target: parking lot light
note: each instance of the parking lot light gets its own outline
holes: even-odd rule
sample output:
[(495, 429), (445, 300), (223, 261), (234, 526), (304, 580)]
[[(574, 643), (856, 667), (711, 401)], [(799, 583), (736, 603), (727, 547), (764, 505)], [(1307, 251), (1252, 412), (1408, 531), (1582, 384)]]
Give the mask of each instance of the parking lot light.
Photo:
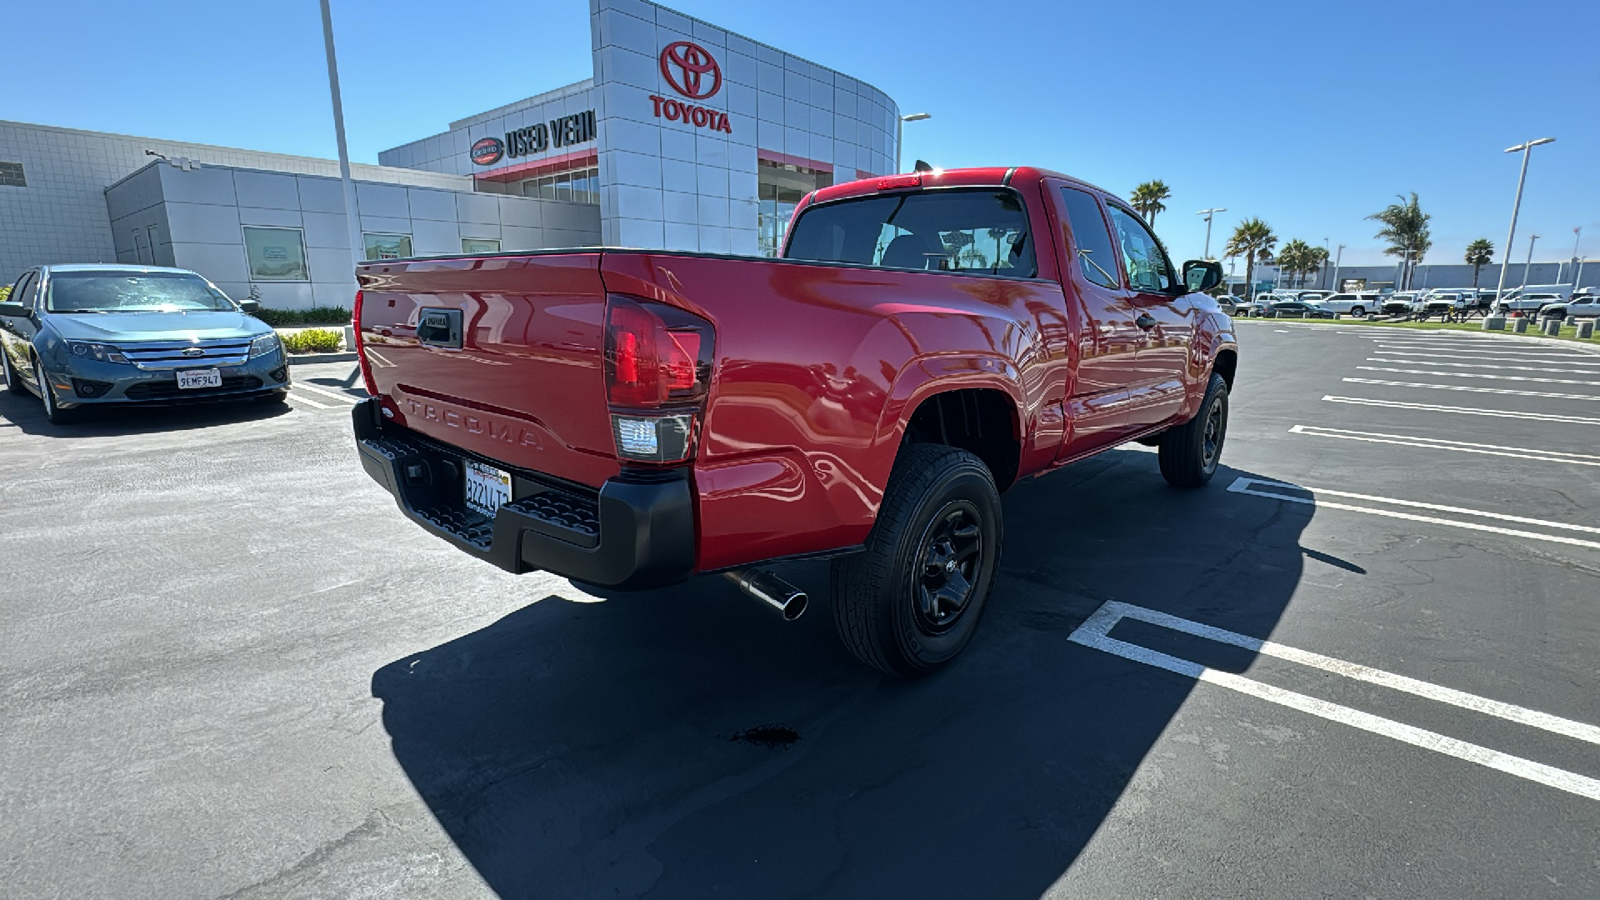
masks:
[(930, 113), (923, 112), (898, 116), (896, 123), (897, 127), (896, 138), (896, 173), (902, 171), (902, 163), (903, 123), (912, 122), (926, 120), (932, 118)]
[[(1506, 149), (1506, 153), (1522, 152), (1524, 156), (1514, 201), (1513, 212), (1505, 245), (1506, 256), (1503, 260), (1496, 294), (1497, 302), (1504, 294), (1506, 275), (1522, 194), (1532, 147), (1553, 142), (1553, 136), (1534, 140)], [(1526, 279), (1526, 268), (1524, 274), (1524, 284)]]
[(1205, 250), (1203, 255), (1203, 259), (1210, 260), (1209, 249), (1209, 241), (1211, 233), (1212, 222), (1214, 213), (1219, 212), (1226, 211), (1226, 208), (1214, 208), (1198, 211), (1197, 215), (1205, 216), (1206, 226)]

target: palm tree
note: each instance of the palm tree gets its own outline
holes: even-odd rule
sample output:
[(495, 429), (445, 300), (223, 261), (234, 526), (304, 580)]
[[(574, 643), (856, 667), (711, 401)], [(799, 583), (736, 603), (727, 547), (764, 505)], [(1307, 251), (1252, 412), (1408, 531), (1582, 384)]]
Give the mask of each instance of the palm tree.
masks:
[(1295, 283), (1295, 275), (1304, 273), (1311, 262), (1310, 252), (1312, 248), (1301, 239), (1295, 239), (1285, 243), (1278, 252), (1277, 257), (1278, 263), (1281, 269), (1290, 276), (1291, 283)]
[(1329, 256), (1329, 250), (1325, 247), (1316, 247), (1314, 246), (1310, 248), (1309, 258), (1310, 262), (1306, 273), (1314, 275), (1321, 271), (1327, 263)]
[(1152, 226), (1157, 213), (1165, 211), (1165, 205), (1161, 202), (1171, 196), (1168, 186), (1162, 180), (1153, 180), (1137, 185), (1130, 197), (1130, 205), (1147, 219), (1147, 223)]
[(1390, 243), (1384, 253), (1401, 257), (1402, 263), (1417, 264), (1431, 247), (1428, 223), (1432, 217), (1420, 210), (1417, 193), (1412, 192), (1409, 203), (1403, 195), (1397, 195), (1400, 203), (1390, 205), (1383, 210), (1366, 218), (1381, 222), (1384, 226), (1375, 236)]
[(1480, 267), (1491, 263), (1494, 250), (1493, 243), (1484, 237), (1473, 241), (1466, 246), (1464, 261), (1474, 267), (1474, 275), (1473, 288), (1478, 286)]
[(1264, 260), (1271, 258), (1272, 248), (1278, 241), (1269, 226), (1258, 218), (1253, 217), (1240, 222), (1226, 244), (1223, 252), (1225, 256), (1243, 256), (1247, 263), (1246, 279), (1248, 296), (1253, 298), (1254, 293), (1253, 271), (1258, 257)]

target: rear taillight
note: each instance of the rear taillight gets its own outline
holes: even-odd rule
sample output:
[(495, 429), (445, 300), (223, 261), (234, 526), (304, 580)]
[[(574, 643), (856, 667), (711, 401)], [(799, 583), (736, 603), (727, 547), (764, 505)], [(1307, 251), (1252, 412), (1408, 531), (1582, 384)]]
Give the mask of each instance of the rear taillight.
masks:
[(604, 363), (608, 402), (612, 408), (613, 433), (619, 457), (634, 461), (673, 464), (689, 458), (693, 454), (698, 419), (708, 391), (713, 356), (714, 328), (709, 322), (677, 308), (613, 295), (607, 298)]
[(362, 320), (363, 292), (358, 291), (354, 299), (352, 317), (352, 329), (354, 336), (354, 350), (358, 358), (358, 362), (365, 386), (370, 396), (377, 396), (379, 392), (372, 375), (370, 366), (364, 350), (364, 339), (362, 335)]

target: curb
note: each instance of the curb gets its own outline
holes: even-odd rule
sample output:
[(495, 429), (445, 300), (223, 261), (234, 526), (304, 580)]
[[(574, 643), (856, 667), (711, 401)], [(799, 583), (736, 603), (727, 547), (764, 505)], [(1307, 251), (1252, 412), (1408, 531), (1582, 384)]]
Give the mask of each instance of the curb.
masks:
[(358, 355), (354, 352), (338, 352), (334, 353), (288, 354), (288, 364), (293, 365), (299, 365), (321, 363), (352, 362), (358, 360)]

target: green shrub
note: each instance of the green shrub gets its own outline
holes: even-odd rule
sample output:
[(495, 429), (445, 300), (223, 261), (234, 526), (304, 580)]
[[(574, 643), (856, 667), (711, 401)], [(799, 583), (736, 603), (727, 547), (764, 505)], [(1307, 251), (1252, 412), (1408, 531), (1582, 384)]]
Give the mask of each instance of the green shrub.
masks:
[(254, 315), (273, 327), (293, 327), (311, 325), (345, 325), (351, 323), (351, 311), (342, 307), (314, 307), (309, 309), (299, 310), (262, 309)]
[(307, 329), (299, 331), (279, 334), (288, 353), (322, 353), (335, 352), (339, 349), (342, 338), (341, 332), (324, 329)]

